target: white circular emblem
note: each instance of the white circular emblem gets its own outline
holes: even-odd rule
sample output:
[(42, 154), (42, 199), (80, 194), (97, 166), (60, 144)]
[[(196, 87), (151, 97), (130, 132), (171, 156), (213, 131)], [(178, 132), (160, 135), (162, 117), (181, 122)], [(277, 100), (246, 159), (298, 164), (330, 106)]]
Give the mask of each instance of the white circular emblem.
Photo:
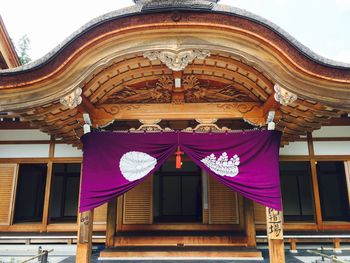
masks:
[(121, 172), (125, 179), (129, 181), (134, 181), (140, 179), (148, 174), (155, 167), (157, 163), (157, 159), (143, 152), (132, 151), (124, 154), (121, 158), (119, 163), (119, 167)]

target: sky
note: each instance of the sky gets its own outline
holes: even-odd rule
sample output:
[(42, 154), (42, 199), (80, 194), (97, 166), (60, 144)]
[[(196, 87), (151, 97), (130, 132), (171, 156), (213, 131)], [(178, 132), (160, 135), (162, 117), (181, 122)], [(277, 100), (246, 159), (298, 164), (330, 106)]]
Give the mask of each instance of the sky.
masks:
[[(221, 0), (219, 3), (244, 9), (261, 16), (278, 25), (307, 47), (322, 56), (335, 60), (350, 63), (350, 0)], [(0, 0), (0, 12), (11, 38), (16, 44), (22, 35), (27, 35), (31, 41), (29, 53), (30, 57), (35, 60), (43, 56), (83, 25), (95, 17), (111, 11), (132, 5), (132, 0), (103, 0), (99, 1), (77, 0), (62, 0), (58, 1), (40, 0)]]

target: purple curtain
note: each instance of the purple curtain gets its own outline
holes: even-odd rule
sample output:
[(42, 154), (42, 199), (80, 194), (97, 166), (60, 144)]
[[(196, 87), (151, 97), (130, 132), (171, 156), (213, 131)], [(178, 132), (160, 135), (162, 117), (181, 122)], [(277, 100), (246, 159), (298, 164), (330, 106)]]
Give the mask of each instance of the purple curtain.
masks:
[(82, 136), (83, 148), (83, 167), (80, 203), (80, 212), (86, 211), (96, 207), (128, 191), (143, 181), (149, 175), (159, 168), (170, 156), (174, 155), (178, 146), (199, 166), (225, 185), (244, 196), (261, 204), (281, 211), (281, 201), (279, 175), (279, 153), (280, 133), (273, 131), (248, 131), (240, 133), (197, 133), (175, 132), (139, 133), (93, 132)]

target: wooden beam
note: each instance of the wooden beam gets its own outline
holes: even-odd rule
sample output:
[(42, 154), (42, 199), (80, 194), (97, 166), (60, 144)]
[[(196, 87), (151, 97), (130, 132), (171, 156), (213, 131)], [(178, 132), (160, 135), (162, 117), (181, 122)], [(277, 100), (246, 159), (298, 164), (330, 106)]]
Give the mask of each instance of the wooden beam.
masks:
[(89, 99), (87, 98), (82, 94), (81, 96), (82, 100), (82, 102), (81, 104), (77, 106), (78, 111), (83, 114), (84, 113), (89, 113), (91, 119), (92, 118), (94, 117), (95, 110), (96, 110), (95, 106), (91, 103)]
[(100, 125), (104, 125), (112, 120), (151, 119), (182, 120), (195, 119), (224, 119), (247, 118), (263, 118), (262, 111), (260, 103), (252, 102), (240, 102), (236, 103), (194, 103), (174, 104), (170, 103), (162, 104), (106, 104), (98, 106), (94, 122)]
[(350, 117), (343, 117), (341, 118), (334, 118), (330, 119), (330, 122), (324, 125), (327, 126), (350, 126)]
[(250, 247), (256, 247), (256, 233), (254, 215), (254, 204), (252, 200), (245, 198), (244, 199), (244, 203), (245, 221), (245, 225), (247, 240), (247, 246)]
[(114, 198), (114, 199), (108, 202), (107, 211), (107, 216), (106, 235), (106, 240), (105, 244), (107, 248), (111, 248), (114, 247), (114, 240), (116, 231), (117, 215), (117, 198)]
[(30, 122), (23, 121), (25, 122), (19, 121), (1, 121), (0, 124), (0, 130), (9, 129), (33, 129), (33, 128), (30, 124)]
[(278, 110), (281, 106), (281, 104), (275, 100), (274, 96), (275, 94), (275, 92), (273, 92), (264, 103), (262, 107), (263, 109), (263, 114), (264, 116), (268, 114), (268, 112), (272, 110), (274, 111)]

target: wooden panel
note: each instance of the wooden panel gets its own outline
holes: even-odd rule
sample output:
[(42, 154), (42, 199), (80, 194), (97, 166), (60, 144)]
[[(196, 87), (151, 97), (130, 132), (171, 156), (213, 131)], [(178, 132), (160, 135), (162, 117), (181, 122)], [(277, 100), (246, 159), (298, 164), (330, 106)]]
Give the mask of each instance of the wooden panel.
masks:
[(238, 201), (238, 197), (236, 193), (216, 180), (210, 176), (209, 179), (209, 224), (238, 224), (239, 222)]
[(266, 207), (262, 205), (255, 202), (254, 203), (254, 207), (255, 223), (258, 224), (266, 224)]
[(152, 188), (153, 183), (152, 176), (149, 176), (145, 181), (134, 188), (125, 194), (124, 199), (124, 211), (123, 224), (152, 224), (153, 220), (153, 216), (152, 209), (153, 211), (152, 200), (152, 196), (153, 186)]
[(100, 223), (104, 224), (106, 223), (107, 213), (107, 203), (104, 204), (94, 209), (94, 224), (97, 223), (102, 224)]
[(11, 210), (13, 201), (14, 190), (16, 173), (17, 169), (17, 164), (0, 164), (0, 201), (1, 199), (0, 206), (0, 225), (9, 225), (10, 223)]

